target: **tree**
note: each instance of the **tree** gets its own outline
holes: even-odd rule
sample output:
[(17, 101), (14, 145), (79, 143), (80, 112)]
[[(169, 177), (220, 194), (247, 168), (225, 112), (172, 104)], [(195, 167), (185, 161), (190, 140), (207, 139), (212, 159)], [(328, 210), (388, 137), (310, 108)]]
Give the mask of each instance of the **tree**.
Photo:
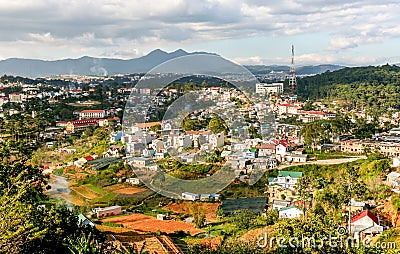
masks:
[(233, 222), (239, 230), (242, 229), (247, 229), (251, 228), (254, 224), (255, 223), (256, 215), (251, 211), (247, 209), (243, 209), (245, 210), (238, 210), (234, 211), (233, 216), (232, 214), (231, 222)]
[(206, 220), (205, 209), (206, 208), (201, 205), (195, 203), (190, 206), (190, 212), (194, 219), (194, 223), (198, 229), (204, 226)]
[(222, 132), (223, 130), (226, 134), (228, 130), (228, 127), (225, 122), (221, 117), (215, 116), (210, 120), (210, 121), (208, 125), (208, 129), (212, 131), (212, 133), (216, 134)]
[(158, 125), (151, 126), (149, 129), (149, 131), (157, 132), (161, 130), (161, 124), (156, 124)]

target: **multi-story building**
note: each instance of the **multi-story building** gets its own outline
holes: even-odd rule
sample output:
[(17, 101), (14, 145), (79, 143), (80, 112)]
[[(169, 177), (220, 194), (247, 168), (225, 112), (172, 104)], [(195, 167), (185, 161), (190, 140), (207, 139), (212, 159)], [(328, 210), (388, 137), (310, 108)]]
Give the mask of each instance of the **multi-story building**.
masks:
[(283, 83), (269, 83), (271, 84), (265, 83), (257, 83), (256, 86), (256, 93), (261, 94), (268, 94), (266, 95), (275, 94), (279, 94), (283, 93)]
[(382, 154), (385, 156), (390, 157), (396, 157), (400, 156), (400, 143), (392, 142), (365, 141), (356, 139), (357, 140), (347, 140), (341, 141), (341, 151), (347, 153), (361, 154), (371, 152), (377, 150)]
[(87, 119), (100, 118), (104, 118), (106, 115), (105, 110), (84, 110), (79, 113), (79, 118), (82, 119)]
[(22, 93), (17, 93), (17, 92), (15, 93), (10, 93), (9, 96), (9, 101), (15, 103), (22, 103), (24, 101), (25, 97), (26, 96)]

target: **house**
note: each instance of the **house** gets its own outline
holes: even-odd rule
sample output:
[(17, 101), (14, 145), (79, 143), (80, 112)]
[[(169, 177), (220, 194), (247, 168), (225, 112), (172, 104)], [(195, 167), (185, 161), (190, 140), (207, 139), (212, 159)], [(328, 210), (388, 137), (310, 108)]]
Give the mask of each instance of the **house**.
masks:
[(368, 210), (365, 210), (360, 213), (356, 215), (351, 218), (350, 226), (350, 230), (354, 235), (355, 236), (364, 239), (365, 236), (369, 235), (373, 236), (377, 234), (379, 234), (383, 232), (383, 226), (380, 225), (380, 221), (379, 220), (373, 213)]
[(288, 161), (296, 163), (303, 163), (307, 161), (308, 155), (306, 154), (290, 154), (288, 157)]
[(258, 156), (260, 157), (264, 157), (269, 156), (273, 154), (275, 154), (276, 150), (276, 145), (274, 144), (263, 144), (256, 147), (258, 150)]
[(99, 126), (99, 122), (102, 121), (104, 125), (104, 121), (107, 121), (107, 119), (86, 119), (84, 120), (77, 120), (66, 122), (68, 123), (63, 122), (59, 122), (55, 125), (62, 127), (65, 126), (65, 132), (68, 133), (72, 133), (76, 132), (83, 131), (92, 126)]
[(132, 158), (131, 161), (132, 166), (140, 167), (144, 167), (147, 166), (151, 164), (151, 160), (146, 158), (136, 157), (134, 158)]
[(166, 219), (166, 215), (162, 214), (157, 214), (157, 218), (156, 216), (157, 220), (165, 220)]
[(95, 224), (89, 219), (84, 215), (83, 214), (79, 214), (78, 217), (78, 225), (83, 226), (87, 226), (87, 225), (93, 228), (95, 227)]
[(123, 154), (124, 147), (123, 146), (111, 145), (109, 149), (104, 153), (104, 157), (119, 157), (123, 155)]
[(187, 148), (193, 145), (193, 142), (189, 135), (184, 135), (182, 136), (178, 136), (176, 140), (175, 138), (175, 142), (174, 147), (177, 148)]
[(279, 214), (279, 218), (289, 218), (287, 219), (297, 218), (301, 217), (304, 214), (302, 210), (295, 206), (291, 206), (283, 208), (278, 212)]
[(366, 204), (365, 202), (355, 201), (353, 197), (350, 201), (350, 205), (343, 205), (343, 210), (348, 212), (350, 209), (350, 214), (359, 213), (366, 209)]
[(273, 200), (271, 201), (278, 200), (284, 200), (291, 201), (295, 198), (297, 193), (296, 192), (293, 188), (282, 187), (281, 185), (277, 184), (273, 184), (268, 186), (268, 194), (269, 200)]
[(393, 128), (389, 130), (389, 135), (398, 136), (400, 136), (400, 128)]
[(286, 156), (289, 151), (289, 146), (288, 142), (284, 140), (280, 140), (278, 144), (276, 145), (276, 149), (275, 153), (276, 155), (276, 159), (281, 162), (284, 161), (284, 160)]
[(210, 135), (209, 140), (210, 145), (211, 143), (212, 149), (214, 149), (219, 148), (223, 146), (224, 146), (224, 132), (220, 132), (220, 133)]
[[(92, 161), (96, 159), (92, 156), (87, 156), (83, 158), (88, 162), (88, 161)], [(96, 157), (97, 157), (97, 156), (96, 155)]]
[(275, 199), (274, 201), (273, 199), (272, 205), (272, 209), (274, 210), (278, 210), (278, 211), (282, 209), (283, 208), (289, 207), (291, 203), (290, 201), (282, 200)]
[(400, 168), (400, 157), (397, 157), (393, 158), (393, 167), (397, 167)]
[(120, 206), (112, 206), (108, 207), (100, 208), (95, 208), (93, 211), (95, 212), (98, 218), (100, 218), (104, 217), (117, 215), (122, 214), (122, 207)]
[(9, 96), (9, 101), (15, 103), (20, 103), (24, 102), (25, 98), (25, 95), (23, 93), (15, 92), (14, 93), (10, 93)]
[(246, 159), (254, 159), (258, 157), (258, 152), (256, 148), (246, 148), (248, 149), (244, 149), (242, 153), (242, 157)]
[(187, 192), (183, 192), (185, 193), (182, 193), (182, 199), (187, 200), (195, 201), (200, 199), (200, 195), (198, 194), (191, 193)]
[(210, 199), (210, 194), (200, 194), (200, 201), (209, 201)]
[(155, 159), (162, 159), (167, 157), (168, 153), (164, 152), (159, 152), (161, 153), (155, 153), (154, 156)]
[(139, 185), (140, 183), (140, 182), (139, 178), (128, 178), (126, 179), (126, 183), (128, 183), (134, 185)]
[(164, 142), (160, 140), (156, 139), (155, 140), (154, 139), (150, 145), (150, 147), (154, 149), (156, 153), (162, 153), (164, 150)]
[(220, 200), (220, 194), (210, 194), (210, 200), (212, 200), (216, 201)]
[(392, 172), (387, 175), (386, 184), (392, 187), (396, 187), (400, 185), (400, 173), (396, 172)]
[(121, 131), (117, 131), (119, 132), (112, 132), (110, 135), (110, 143), (112, 143), (117, 142), (121, 140), (124, 135), (125, 137), (125, 133)]
[(145, 143), (141, 142), (129, 142), (131, 143), (127, 143), (127, 147), (126, 152), (129, 154), (136, 154), (142, 152), (145, 147), (146, 147)]
[(159, 122), (148, 122), (146, 123), (141, 123), (135, 124), (132, 128), (132, 132), (134, 133), (140, 131), (148, 131), (151, 127), (159, 125), (161, 125), (161, 123)]
[(276, 184), (282, 186), (282, 187), (286, 187), (294, 189), (294, 188), (297, 183), (298, 179), (299, 179), (303, 176), (302, 172), (288, 171), (278, 171), (278, 177), (273, 179), (269, 179), (269, 184), (272, 185)]
[(74, 165), (77, 167), (81, 167), (88, 162), (87, 161), (83, 156), (82, 158), (81, 158), (76, 161), (74, 161)]
[(143, 148), (142, 155), (144, 157), (149, 157), (154, 156), (155, 152), (156, 151), (152, 148), (145, 148), (144, 150)]

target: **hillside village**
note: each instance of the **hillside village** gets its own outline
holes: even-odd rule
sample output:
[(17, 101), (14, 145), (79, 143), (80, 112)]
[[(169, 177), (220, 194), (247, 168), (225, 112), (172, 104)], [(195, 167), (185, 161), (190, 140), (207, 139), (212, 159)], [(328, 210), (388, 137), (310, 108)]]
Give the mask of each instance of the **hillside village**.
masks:
[[(125, 114), (134, 114), (138, 108), (124, 109), (124, 104), (136, 94), (153, 95), (151, 90), (134, 88), (141, 75), (137, 75), (98, 77), (70, 76), (25, 82), (13, 77), (2, 76), (0, 87), (0, 103), (1, 129), (5, 130), (19, 119), (39, 122), (26, 127), (34, 134), (25, 137), (27, 142), (34, 150), (30, 163), (40, 168), (41, 172), (51, 175), (48, 195), (81, 208), (80, 221), (110, 235), (122, 245), (133, 244), (134, 248), (161, 253), (181, 253), (191, 246), (206, 244), (218, 245), (233, 236), (244, 236), (246, 231), (262, 228), (269, 230), (284, 225), (290, 220), (311, 220), (314, 213), (334, 218), (335, 225), (348, 228), (348, 233), (355, 238), (396, 240), (399, 210), (400, 176), (400, 110), (373, 118), (363, 110), (346, 110), (340, 101), (299, 101), (296, 96), (285, 94), (283, 83), (258, 83), (252, 97), (248, 98), (237, 89), (220, 85), (203, 87), (185, 83), (168, 88), (157, 94), (146, 112), (146, 121), (127, 125)], [(174, 177), (189, 180), (206, 178), (218, 171), (226, 164), (234, 171), (235, 178), (226, 189), (219, 192), (181, 192), (166, 198), (156, 193), (135, 174), (141, 171), (152, 172), (164, 170)], [(181, 123), (160, 119), (159, 114), (186, 91), (197, 91), (196, 101), (214, 101), (215, 105), (203, 110), (197, 110), (183, 117)], [(1, 141), (21, 141), (24, 135), (13, 130), (1, 132)], [(272, 127), (263, 125), (259, 119), (270, 113), (275, 119)], [(238, 118), (243, 125), (230, 127)], [(356, 169), (365, 172), (365, 177), (352, 171)], [(261, 172), (257, 184), (251, 181)], [(245, 219), (252, 221), (246, 225), (240, 222)], [(65, 179), (67, 184), (61, 188), (60, 182)], [(389, 206), (394, 210), (388, 213), (385, 209)], [(340, 189), (341, 185), (350, 187), (345, 190)], [(340, 203), (328, 202), (336, 198)], [(273, 128), (273, 135), (266, 135)], [(35, 126), (44, 126), (39, 131)]]

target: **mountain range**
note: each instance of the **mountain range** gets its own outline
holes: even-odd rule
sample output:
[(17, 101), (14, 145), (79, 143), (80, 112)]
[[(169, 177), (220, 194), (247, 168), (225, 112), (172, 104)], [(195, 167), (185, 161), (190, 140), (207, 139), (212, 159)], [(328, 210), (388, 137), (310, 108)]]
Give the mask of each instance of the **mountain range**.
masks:
[[(110, 58), (97, 58), (86, 56), (76, 59), (65, 59), (52, 61), (32, 59), (12, 58), (0, 61), (0, 74), (28, 77), (32, 78), (62, 75), (66, 74), (87, 75), (99, 75), (122, 74), (143, 72), (147, 72), (156, 66), (164, 62), (177, 57), (195, 54), (204, 54), (217, 55), (213, 53), (201, 52), (195, 52), (189, 53), (181, 49), (170, 53), (157, 49), (142, 57), (127, 60)], [(333, 65), (319, 65), (317, 66), (305, 66), (297, 68), (296, 73), (308, 75), (318, 74), (328, 70), (333, 71), (343, 68), (345, 66)], [(269, 66), (261, 65), (255, 65), (251, 66), (246, 66), (253, 74), (265, 74), (274, 71), (278, 71), (289, 72), (289, 66), (281, 66), (273, 65)]]

